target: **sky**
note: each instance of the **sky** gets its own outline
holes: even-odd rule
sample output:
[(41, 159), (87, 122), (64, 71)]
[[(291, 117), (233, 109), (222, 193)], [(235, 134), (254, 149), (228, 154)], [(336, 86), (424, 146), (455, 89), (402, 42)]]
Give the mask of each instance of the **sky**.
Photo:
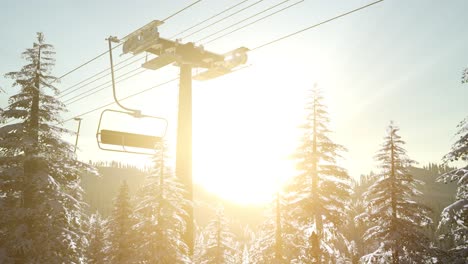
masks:
[[(246, 68), (213, 80), (193, 83), (193, 101), (194, 181), (221, 196), (244, 203), (266, 201), (277, 186), (294, 173), (294, 162), (290, 157), (299, 143), (300, 125), (304, 116), (305, 91), (316, 83), (323, 91), (330, 115), (331, 138), (348, 149), (340, 163), (355, 178), (378, 168), (373, 158), (380, 145), (391, 119), (399, 126), (409, 155), (422, 166), (430, 162), (439, 162), (455, 140), (456, 126), (468, 113), (468, 85), (461, 84), (461, 73), (468, 64), (468, 36), (466, 32), (468, 2), (463, 0), (441, 1), (413, 0), (387, 0), (371, 7), (270, 45), (250, 52)], [(57, 53), (54, 75), (59, 76), (107, 50), (105, 38), (111, 35), (122, 37), (152, 20), (165, 18), (194, 1), (86, 1), (2, 1), (0, 11), (0, 33), (2, 37), (0, 74), (18, 70), (24, 63), (19, 54), (32, 45), (36, 32), (44, 32), (47, 42), (53, 44)], [(240, 21), (284, 1), (262, 0), (249, 0), (231, 11), (176, 37), (184, 42), (194, 42), (213, 52), (224, 53), (239, 47), (253, 48), (371, 2), (362, 0), (332, 1), (307, 0), (286, 2), (276, 8), (245, 22), (249, 22), (294, 3), (298, 4), (236, 32), (209, 43), (204, 37), (231, 25), (242, 26)], [(122, 102), (128, 107), (141, 109), (144, 113), (164, 117), (169, 121), (166, 137), (173, 150), (175, 145), (178, 83), (172, 82)], [(117, 160), (140, 165), (150, 162), (146, 156), (106, 152), (98, 149), (95, 137), (101, 109), (82, 116), (78, 156), (82, 160)], [(204, 0), (170, 19), (158, 29), (162, 37), (169, 38), (241, 1)], [(62, 98), (70, 111), (62, 116), (66, 120), (113, 101), (110, 87), (74, 103), (72, 97), (111, 79), (106, 72), (102, 79)], [(169, 66), (157, 71), (147, 71), (116, 85), (119, 99), (176, 77), (179, 69)], [(108, 57), (104, 56), (62, 79), (56, 86), (63, 90), (110, 66)], [(5, 107), (8, 96), (15, 93), (10, 80), (1, 77), (0, 86), (7, 92), (0, 95), (0, 104)], [(187, 37), (191, 33), (255, 2), (251, 8)], [(116, 49), (115, 63), (131, 57)], [(76, 131), (77, 122), (68, 120), (63, 126)], [(117, 76), (140, 66), (136, 63), (116, 73)], [(74, 143), (74, 136), (68, 136), (67, 140)], [(122, 121), (123, 129), (130, 124)]]

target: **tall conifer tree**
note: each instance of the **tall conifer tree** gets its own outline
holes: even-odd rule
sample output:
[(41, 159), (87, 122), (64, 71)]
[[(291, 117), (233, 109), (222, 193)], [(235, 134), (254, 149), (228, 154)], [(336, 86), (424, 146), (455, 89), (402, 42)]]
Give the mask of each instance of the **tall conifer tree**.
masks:
[(184, 198), (184, 189), (172, 172), (166, 161), (165, 151), (165, 144), (156, 145), (156, 152), (153, 158), (153, 167), (150, 174), (147, 178), (145, 184), (140, 191), (138, 197), (139, 203), (136, 208), (135, 213), (138, 222), (135, 227), (135, 231), (139, 234), (138, 247), (138, 260), (144, 263), (160, 264), (167, 263), (189, 263), (190, 259), (187, 246), (183, 241), (181, 237), (186, 227), (184, 219), (186, 213), (184, 209), (189, 202)]
[(277, 192), (272, 210), (267, 219), (260, 228), (256, 239), (252, 246), (249, 259), (251, 264), (266, 264), (270, 263), (274, 264), (287, 263), (291, 263), (299, 254), (300, 248), (296, 245), (298, 242), (295, 234), (297, 231), (291, 222), (291, 218), (287, 209), (288, 200), (279, 192)]
[(87, 262), (85, 263), (94, 264), (103, 264), (108, 263), (108, 255), (109, 247), (108, 243), (109, 235), (107, 225), (107, 221), (101, 217), (101, 215), (97, 212), (91, 215), (88, 221), (88, 246), (86, 254)]
[(383, 262), (396, 264), (401, 263), (423, 263), (430, 258), (429, 241), (422, 228), (433, 222), (429, 216), (430, 209), (414, 200), (415, 196), (419, 196), (422, 194), (415, 186), (420, 183), (409, 174), (409, 168), (415, 162), (407, 157), (406, 150), (402, 147), (405, 143), (397, 133), (399, 130), (392, 122), (388, 128), (382, 147), (376, 155), (376, 160), (380, 162), (381, 172), (375, 182), (364, 195), (367, 210), (363, 217), (371, 225), (364, 234), (364, 240), (375, 242), (377, 250), (361, 258), (369, 263), (379, 263)]
[(80, 185), (80, 173), (91, 168), (77, 160), (73, 152), (73, 146), (61, 139), (62, 134), (71, 132), (60, 127), (61, 121), (58, 114), (66, 109), (56, 97), (60, 91), (52, 84), (57, 79), (50, 74), (55, 62), (53, 46), (45, 43), (43, 33), (38, 33), (36, 42), (21, 55), (29, 62), (19, 71), (7, 73), (6, 77), (14, 79), (13, 87), (19, 88), (19, 92), (9, 98), (9, 104), (2, 113), (2, 117), (9, 122), (0, 129), (0, 257), (2, 263), (79, 263), (83, 258), (86, 241), (82, 227), (84, 216), (82, 206), (82, 191)]
[(326, 106), (323, 103), (323, 97), (320, 90), (315, 87), (310, 92), (305, 108), (306, 112), (305, 124), (302, 126), (303, 132), (302, 142), (296, 153), (297, 165), (300, 174), (293, 178), (288, 188), (295, 196), (295, 202), (291, 205), (292, 215), (302, 227), (302, 231), (305, 236), (305, 261), (309, 263), (324, 263), (335, 260), (345, 253), (339, 252), (337, 243), (344, 240), (339, 228), (345, 218), (346, 212), (346, 202), (349, 198), (351, 190), (349, 176), (345, 170), (337, 164), (337, 160), (341, 158), (340, 153), (346, 148), (333, 142), (328, 136), (331, 132), (328, 127), (329, 120)]
[(121, 263), (123, 264), (134, 263), (135, 259), (135, 237), (133, 227), (136, 222), (133, 216), (133, 209), (130, 201), (129, 190), (126, 181), (123, 181), (114, 202), (114, 208), (109, 223), (109, 243), (110, 241), (109, 260), (112, 263)]
[(235, 240), (235, 236), (229, 229), (228, 222), (224, 214), (223, 208), (218, 208), (215, 216), (208, 224), (204, 231), (205, 245), (204, 249), (201, 253), (200, 260), (200, 264), (235, 264), (237, 259), (240, 254), (238, 246)]
[(458, 124), (459, 130), (457, 133), (458, 139), (453, 145), (451, 151), (443, 158), (446, 163), (456, 161), (462, 162), (463, 165), (458, 169), (454, 169), (440, 176), (437, 180), (445, 182), (456, 182), (458, 186), (454, 202), (445, 208), (442, 212), (438, 228), (440, 235), (440, 239), (449, 244), (449, 247), (445, 261), (455, 263), (462, 263), (468, 259), (468, 117)]

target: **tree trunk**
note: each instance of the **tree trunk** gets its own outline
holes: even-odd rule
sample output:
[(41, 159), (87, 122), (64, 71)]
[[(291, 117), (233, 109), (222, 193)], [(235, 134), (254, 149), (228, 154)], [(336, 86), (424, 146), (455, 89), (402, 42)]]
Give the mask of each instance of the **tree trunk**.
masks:
[(318, 162), (317, 139), (317, 115), (316, 106), (317, 102), (315, 97), (314, 99), (313, 112), (313, 143), (312, 164), (312, 177), (311, 181), (312, 187), (311, 191), (312, 201), (315, 203), (313, 215), (317, 233), (311, 235), (312, 242), (315, 244), (312, 249), (315, 260), (316, 258), (316, 263), (321, 264), (320, 244), (320, 240), (322, 233), (322, 224), (323, 226), (321, 215), (319, 211), (318, 188)]
[[(392, 180), (391, 191), (391, 201), (392, 213), (392, 217), (391, 228), (393, 234), (396, 230), (395, 224), (397, 220), (397, 210), (396, 206), (395, 185), (396, 180), (395, 169), (395, 159), (393, 137), (393, 128), (392, 128), (390, 141), (391, 139), (391, 176)], [(392, 256), (392, 263), (394, 264), (398, 264), (399, 262), (397, 240), (396, 236), (393, 241)]]

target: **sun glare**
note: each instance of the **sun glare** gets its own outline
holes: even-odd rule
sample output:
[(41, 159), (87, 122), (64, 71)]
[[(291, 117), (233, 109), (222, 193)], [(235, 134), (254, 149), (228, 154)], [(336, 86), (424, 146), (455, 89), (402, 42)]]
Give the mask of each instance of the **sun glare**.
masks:
[[(194, 112), (193, 157), (194, 181), (220, 197), (242, 204), (255, 204), (271, 202), (276, 192), (285, 181), (296, 173), (294, 163), (290, 158), (297, 145), (298, 119), (292, 116), (303, 116), (297, 111), (302, 111), (303, 107), (302, 97), (295, 97), (292, 92), (271, 81), (270, 76), (262, 76), (258, 74), (251, 76), (247, 70), (242, 77), (236, 76), (228, 76), (209, 87), (198, 88), (199, 95), (194, 99)], [(241, 83), (235, 80), (248, 80)]]

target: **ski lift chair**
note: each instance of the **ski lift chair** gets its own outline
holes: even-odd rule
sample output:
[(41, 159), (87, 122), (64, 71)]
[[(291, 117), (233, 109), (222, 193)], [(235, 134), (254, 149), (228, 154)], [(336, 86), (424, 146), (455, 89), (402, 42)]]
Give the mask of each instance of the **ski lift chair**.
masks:
[[(168, 124), (167, 120), (165, 118), (141, 114), (141, 111), (137, 109), (133, 109), (123, 106), (119, 101), (116, 94), (112, 53), (112, 42), (120, 42), (120, 40), (115, 37), (109, 36), (108, 41), (110, 58), (113, 96), (116, 104), (125, 111), (122, 111), (107, 109), (102, 112), (99, 121), (96, 136), (98, 147), (103, 150), (140, 154), (153, 155), (157, 144), (162, 141), (166, 133)], [(130, 117), (135, 120), (140, 121), (144, 119), (151, 120), (154, 122), (162, 122), (163, 128), (161, 133), (155, 135), (154, 131), (148, 131), (148, 134), (143, 134), (135, 133), (135, 131), (123, 131), (120, 129), (102, 129), (103, 121), (106, 115), (113, 114), (119, 115), (115, 118), (114, 123), (120, 123), (132, 128), (132, 124), (125, 124), (124, 117)], [(150, 35), (147, 39), (142, 38), (143, 41), (150, 40), (152, 37), (157, 38), (158, 36), (156, 26), (160, 22), (156, 21), (147, 25), (145, 31), (152, 31), (147, 34), (142, 29), (129, 37), (137, 36), (139, 41), (141, 35), (145, 36)], [(131, 44), (134, 53), (140, 52)]]

